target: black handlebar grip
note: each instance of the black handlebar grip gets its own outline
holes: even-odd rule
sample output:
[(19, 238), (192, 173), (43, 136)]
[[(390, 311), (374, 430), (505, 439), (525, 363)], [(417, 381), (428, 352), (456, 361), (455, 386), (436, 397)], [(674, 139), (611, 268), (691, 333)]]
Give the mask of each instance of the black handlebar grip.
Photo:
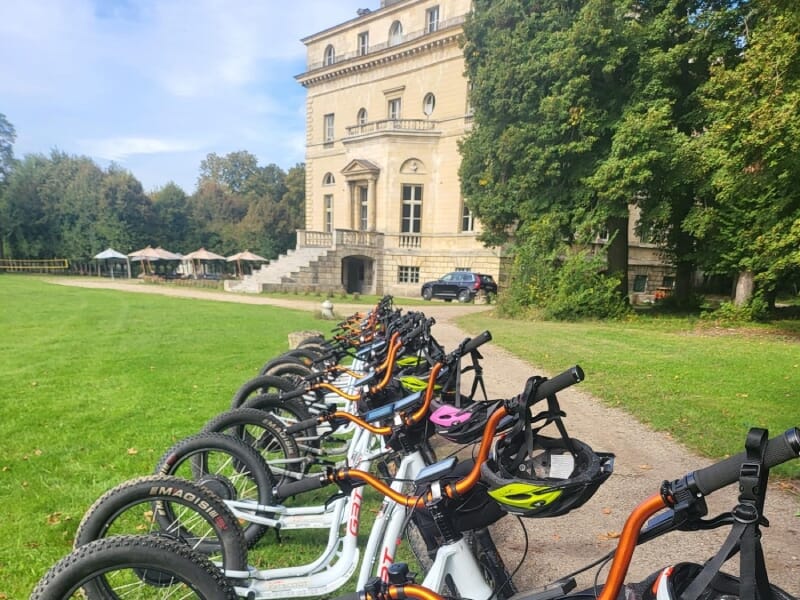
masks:
[[(738, 481), (742, 464), (747, 461), (746, 451), (707, 467), (695, 471), (687, 477), (691, 479), (693, 475), (694, 484), (703, 495), (708, 495), (717, 490)], [(794, 458), (800, 457), (800, 430), (796, 427), (788, 430), (782, 434), (771, 439), (767, 443), (765, 454), (765, 467), (770, 468)]]
[(412, 330), (407, 333), (401, 334), (401, 343), (406, 346), (410, 341), (422, 334), (425, 330), (427, 326), (427, 322), (423, 322)]
[(304, 387), (300, 387), (293, 390), (287, 391), (285, 392), (281, 392), (279, 396), (280, 400), (287, 400), (299, 397), (304, 395), (309, 391)]
[(537, 387), (535, 396), (531, 402), (532, 404), (538, 401), (556, 393), (570, 386), (583, 381), (584, 377), (584, 372), (580, 366), (576, 365), (559, 374), (544, 381)]
[(319, 418), (311, 418), (305, 420), (294, 423), (285, 428), (286, 433), (291, 435), (314, 427), (319, 423)]
[(491, 341), (492, 337), (491, 333), (487, 330), (486, 330), (468, 341), (464, 346), (461, 351), (463, 355), (465, 355), (476, 349), (485, 343)]
[(306, 477), (296, 481), (281, 484), (275, 488), (274, 495), (277, 500), (282, 500), (295, 495), (325, 487), (329, 482), (325, 475), (317, 475)]

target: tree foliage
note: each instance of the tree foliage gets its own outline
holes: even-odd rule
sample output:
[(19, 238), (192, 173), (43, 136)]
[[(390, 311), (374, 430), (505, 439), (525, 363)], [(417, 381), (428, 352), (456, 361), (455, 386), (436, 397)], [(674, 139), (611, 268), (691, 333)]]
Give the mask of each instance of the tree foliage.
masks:
[[(711, 78), (703, 88), (702, 101), (713, 118), (704, 134), (697, 139), (710, 174), (711, 201), (696, 205), (685, 226), (704, 242), (703, 266), (713, 273), (752, 273), (759, 293), (771, 300), (782, 283), (797, 282), (800, 275), (800, 124), (800, 5), (790, 0), (761, 0), (754, 3), (748, 20), (739, 32), (745, 48), (737, 60), (721, 60), (714, 65)], [(748, 299), (739, 297), (740, 304)]]
[(462, 144), (461, 191), (483, 226), (482, 241), (493, 246), (513, 242), (512, 253), (531, 251), (528, 236), (544, 235), (534, 222), (557, 213), (560, 235), (549, 238), (552, 251), (564, 242), (584, 244), (604, 228), (610, 235), (606, 271), (626, 289), (628, 217), (630, 206), (638, 207), (637, 230), (644, 239), (658, 243), (676, 267), (676, 299), (691, 299), (693, 275), (698, 267), (717, 273), (746, 268), (759, 272), (755, 280), (763, 287), (773, 286), (795, 268), (790, 258), (782, 261), (774, 254), (787, 246), (797, 214), (798, 72), (798, 7), (788, 0), (477, 0), (465, 26), (464, 51), (475, 125)]
[(225, 157), (210, 155), (202, 164), (199, 188), (190, 197), (172, 181), (149, 196), (143, 192), (141, 183), (130, 173), (114, 164), (103, 170), (87, 157), (71, 156), (55, 150), (49, 155), (29, 155), (13, 167), (6, 182), (7, 191), (0, 198), (0, 243), (6, 257), (15, 258), (68, 258), (82, 263), (107, 246), (129, 252), (147, 245), (159, 245), (185, 254), (202, 246), (224, 255), (247, 249), (272, 258), (294, 246), (294, 230), (302, 225), (304, 198), (304, 165), (297, 165), (287, 174), (274, 164), (262, 168), (248, 152), (237, 152)]
[(0, 186), (6, 180), (14, 162), (13, 147), (16, 137), (16, 133), (13, 125), (9, 122), (4, 114), (0, 113)]

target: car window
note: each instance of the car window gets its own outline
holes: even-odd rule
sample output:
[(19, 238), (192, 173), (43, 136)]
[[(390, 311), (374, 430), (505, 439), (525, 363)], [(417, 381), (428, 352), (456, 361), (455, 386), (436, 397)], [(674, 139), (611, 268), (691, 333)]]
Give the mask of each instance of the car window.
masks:
[(442, 281), (448, 282), (454, 279), (455, 274), (453, 273), (448, 273), (441, 278), (441, 282)]

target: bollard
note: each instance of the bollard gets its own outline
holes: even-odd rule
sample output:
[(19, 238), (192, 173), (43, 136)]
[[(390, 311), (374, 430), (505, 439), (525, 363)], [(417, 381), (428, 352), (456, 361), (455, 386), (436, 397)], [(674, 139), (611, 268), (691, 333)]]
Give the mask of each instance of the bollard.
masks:
[(333, 308), (333, 303), (327, 299), (321, 303), (321, 313), (323, 318), (328, 319), (334, 319)]

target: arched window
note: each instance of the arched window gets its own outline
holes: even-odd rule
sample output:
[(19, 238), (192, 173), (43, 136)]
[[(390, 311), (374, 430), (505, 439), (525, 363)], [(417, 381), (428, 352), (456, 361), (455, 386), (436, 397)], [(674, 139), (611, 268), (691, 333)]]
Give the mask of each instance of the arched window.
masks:
[(402, 42), (403, 34), (403, 29), (402, 24), (398, 21), (394, 21), (391, 26), (389, 32), (389, 46), (396, 45)]
[(335, 179), (332, 173), (329, 172), (324, 175), (322, 184), (326, 186), (333, 185), (335, 184)]
[(423, 99), (423, 112), (426, 116), (430, 116), (433, 112), (435, 107), (436, 100), (434, 94), (428, 92)]
[(335, 60), (335, 50), (333, 45), (328, 45), (325, 50), (324, 57), (324, 65), (326, 66), (334, 64)]
[(368, 118), (368, 114), (366, 108), (362, 108), (358, 111), (357, 116), (357, 124), (359, 125), (363, 125), (367, 122)]

